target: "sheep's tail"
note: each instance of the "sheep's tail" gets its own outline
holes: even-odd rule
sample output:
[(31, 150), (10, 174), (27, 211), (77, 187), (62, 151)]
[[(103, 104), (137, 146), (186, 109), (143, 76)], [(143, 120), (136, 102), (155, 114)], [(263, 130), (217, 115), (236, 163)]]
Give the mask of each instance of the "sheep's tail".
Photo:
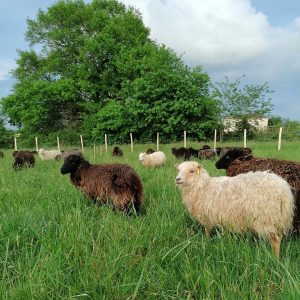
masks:
[(143, 186), (141, 181), (139, 177), (137, 176), (133, 176), (131, 184), (132, 184), (133, 198), (133, 205), (136, 212), (139, 212), (141, 205), (143, 201), (144, 195), (143, 190)]

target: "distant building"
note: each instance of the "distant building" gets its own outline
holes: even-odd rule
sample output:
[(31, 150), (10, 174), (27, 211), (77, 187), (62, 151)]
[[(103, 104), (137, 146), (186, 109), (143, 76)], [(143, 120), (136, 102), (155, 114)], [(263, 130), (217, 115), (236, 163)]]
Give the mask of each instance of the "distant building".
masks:
[[(267, 129), (268, 127), (268, 118), (266, 117), (260, 117), (256, 118), (251, 118), (247, 121), (259, 131), (263, 131)], [(233, 132), (237, 130), (236, 125), (240, 120), (240, 119), (232, 117), (226, 117), (223, 119), (224, 131), (226, 133)]]

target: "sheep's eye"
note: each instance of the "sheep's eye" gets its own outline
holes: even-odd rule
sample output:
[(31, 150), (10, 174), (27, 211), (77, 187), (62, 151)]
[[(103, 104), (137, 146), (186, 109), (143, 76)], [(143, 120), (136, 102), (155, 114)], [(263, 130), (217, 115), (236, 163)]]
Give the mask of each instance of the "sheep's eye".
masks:
[(195, 171), (194, 170), (190, 170), (190, 173), (194, 173)]

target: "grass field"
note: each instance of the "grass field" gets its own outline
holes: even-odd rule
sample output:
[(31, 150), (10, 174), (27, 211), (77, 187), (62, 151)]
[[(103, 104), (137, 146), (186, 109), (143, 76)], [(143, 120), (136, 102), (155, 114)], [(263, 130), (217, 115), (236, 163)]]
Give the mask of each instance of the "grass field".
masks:
[[(0, 162), (0, 196), (1, 202), (0, 245), (1, 249), (0, 272), (0, 299), (300, 299), (300, 237), (287, 237), (283, 240), (279, 262), (272, 256), (268, 242), (255, 240), (251, 235), (238, 236), (227, 233), (223, 236), (217, 232), (208, 240), (203, 233), (202, 228), (190, 218), (181, 201), (180, 195), (174, 181), (176, 175), (175, 160), (170, 150), (176, 144), (159, 146), (167, 155), (167, 165), (159, 169), (146, 169), (138, 162), (138, 154), (153, 145), (136, 145), (132, 154), (129, 146), (122, 146), (124, 158), (112, 159), (110, 153), (94, 158), (92, 149), (85, 149), (85, 156), (93, 163), (121, 161), (130, 164), (142, 178), (145, 194), (145, 201), (141, 215), (129, 217), (114, 211), (109, 207), (94, 204), (84, 197), (81, 192), (72, 186), (68, 175), (61, 175), (59, 171), (62, 162), (52, 161), (41, 161), (38, 157), (35, 168), (15, 172), (12, 167), (12, 150), (4, 150), (5, 156)], [(253, 147), (255, 155), (300, 161), (300, 143), (287, 143), (283, 142), (282, 150), (278, 153), (276, 143), (250, 143), (246, 146)], [(206, 161), (202, 163), (213, 176), (225, 175), (224, 170), (216, 170), (214, 162)], [(201, 147), (194, 143), (188, 143), (188, 146)]]

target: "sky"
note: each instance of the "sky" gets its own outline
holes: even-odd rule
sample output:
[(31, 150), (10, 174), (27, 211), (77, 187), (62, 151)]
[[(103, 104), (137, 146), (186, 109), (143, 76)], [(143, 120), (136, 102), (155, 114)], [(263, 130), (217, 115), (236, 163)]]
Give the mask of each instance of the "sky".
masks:
[[(263, 85), (266, 81), (274, 92), (270, 95), (274, 106), (272, 114), (291, 119), (300, 121), (300, 0), (155, 0), (121, 0), (124, 4), (134, 6), (141, 12), (145, 25), (150, 28), (152, 39), (173, 49), (183, 60), (190, 67), (201, 65), (204, 71), (208, 73), (213, 83), (223, 81), (226, 75), (232, 81), (243, 75), (242, 84)], [(9, 72), (15, 67), (18, 56), (17, 48), (23, 50), (28, 49), (28, 44), (25, 40), (25, 34), (27, 27), (26, 18), (35, 19), (38, 9), (46, 10), (50, 6), (54, 4), (56, 0), (0, 0), (0, 97), (8, 95), (12, 88), (13, 81)]]

